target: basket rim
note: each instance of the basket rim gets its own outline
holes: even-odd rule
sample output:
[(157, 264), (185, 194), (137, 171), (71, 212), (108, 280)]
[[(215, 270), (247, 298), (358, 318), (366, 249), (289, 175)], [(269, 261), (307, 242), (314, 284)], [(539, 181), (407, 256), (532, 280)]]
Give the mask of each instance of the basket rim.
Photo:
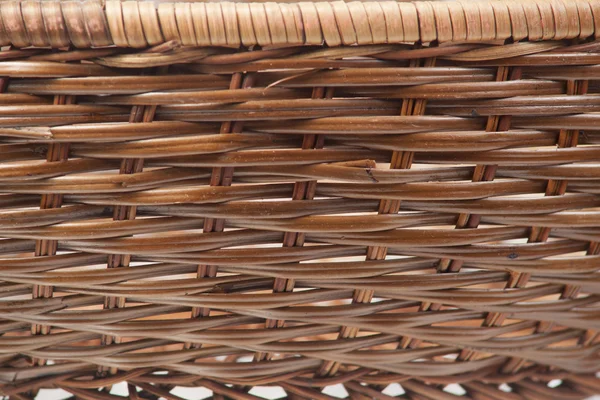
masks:
[(508, 41), (541, 41), (597, 38), (600, 24), (600, 1), (596, 0), (502, 0), (397, 2), (393, 1), (274, 2), (259, 2), (147, 1), (94, 0), (76, 1), (10, 0), (0, 2), (0, 46), (62, 48), (66, 47), (93, 48), (113, 46), (129, 48), (144, 48), (175, 41), (182, 45), (203, 47), (222, 46), (236, 48), (258, 46), (264, 47), (310, 45), (335, 47), (342, 46), (411, 43), (464, 43), (489, 42), (502, 44)]

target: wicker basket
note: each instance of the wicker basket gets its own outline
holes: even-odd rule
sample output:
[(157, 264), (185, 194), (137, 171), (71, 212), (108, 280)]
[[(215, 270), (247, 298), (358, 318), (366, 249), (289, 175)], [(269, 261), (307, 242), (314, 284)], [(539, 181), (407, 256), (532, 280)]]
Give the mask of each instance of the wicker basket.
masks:
[(277, 386), (288, 399), (333, 399), (330, 386), (341, 385), (350, 399), (387, 399), (448, 400), (462, 395), (476, 400), (583, 399), (600, 391), (600, 164), (600, 0), (501, 0), (441, 2), (272, 2), (2, 1), (0, 7), (0, 393), (12, 399), (45, 399), (42, 389), (61, 388), (77, 399), (123, 399), (110, 388), (126, 381), (130, 399), (181, 399), (174, 387), (208, 388), (214, 399), (258, 399), (254, 386)]

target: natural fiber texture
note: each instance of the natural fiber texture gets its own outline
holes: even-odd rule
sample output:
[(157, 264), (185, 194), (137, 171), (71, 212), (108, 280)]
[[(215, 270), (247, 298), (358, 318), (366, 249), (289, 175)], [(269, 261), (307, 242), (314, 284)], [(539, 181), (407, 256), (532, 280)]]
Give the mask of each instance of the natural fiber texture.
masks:
[(130, 399), (182, 399), (171, 391), (176, 386), (206, 387), (216, 399), (256, 399), (252, 386), (280, 386), (289, 399), (333, 399), (323, 388), (341, 383), (352, 399), (391, 399), (387, 385), (398, 382), (405, 393), (397, 398), (443, 400), (456, 398), (444, 389), (450, 382), (459, 384), (467, 397), (479, 400), (582, 399), (600, 391), (600, 237), (600, 44), (594, 37), (600, 18), (599, 0), (507, 1), (482, 2), (382, 3), (222, 3), (5, 1), (0, 4), (0, 43), (13, 45), (0, 53), (0, 395), (31, 400), (42, 388), (62, 388), (78, 399), (117, 400), (110, 386), (126, 380)]

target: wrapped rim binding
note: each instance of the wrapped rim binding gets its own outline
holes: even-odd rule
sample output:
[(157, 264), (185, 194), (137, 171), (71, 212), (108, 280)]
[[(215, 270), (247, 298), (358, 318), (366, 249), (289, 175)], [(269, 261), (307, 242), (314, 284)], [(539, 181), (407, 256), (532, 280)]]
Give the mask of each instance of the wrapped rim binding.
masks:
[(585, 39), (595, 36), (600, 19), (600, 12), (596, 0), (532, 0), (521, 3), (509, 0), (497, 0), (418, 2), (371, 1), (295, 3), (257, 2), (169, 2), (98, 0), (74, 1), (8, 1), (0, 3), (0, 45), (11, 45), (17, 47), (64, 47), (70, 44), (78, 48), (86, 48), (110, 46), (141, 48), (175, 40), (186, 46), (222, 46), (229, 47), (319, 45), (331, 47), (346, 45), (390, 44), (405, 42), (481, 42), (513, 40), (544, 40)]

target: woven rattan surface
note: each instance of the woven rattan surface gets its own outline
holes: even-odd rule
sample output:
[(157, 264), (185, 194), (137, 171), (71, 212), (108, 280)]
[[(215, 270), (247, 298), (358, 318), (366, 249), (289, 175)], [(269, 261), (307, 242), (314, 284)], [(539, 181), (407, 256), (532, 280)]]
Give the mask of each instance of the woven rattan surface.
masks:
[[(77, 399), (106, 400), (123, 398), (109, 392), (114, 384), (127, 381), (130, 399), (182, 399), (172, 388), (184, 386), (209, 388), (214, 399), (256, 400), (255, 386), (279, 386), (289, 399), (334, 399), (325, 388), (341, 383), (351, 399), (456, 399), (446, 386), (458, 383), (465, 397), (478, 400), (581, 399), (600, 393), (600, 206), (600, 41), (600, 0), (462, 1), (451, 2), (213, 3), (196, 2), (0, 1), (0, 166), (0, 394), (15, 399), (43, 399), (40, 389), (61, 388)], [(400, 384), (404, 394), (391, 393), (388, 384)]]

